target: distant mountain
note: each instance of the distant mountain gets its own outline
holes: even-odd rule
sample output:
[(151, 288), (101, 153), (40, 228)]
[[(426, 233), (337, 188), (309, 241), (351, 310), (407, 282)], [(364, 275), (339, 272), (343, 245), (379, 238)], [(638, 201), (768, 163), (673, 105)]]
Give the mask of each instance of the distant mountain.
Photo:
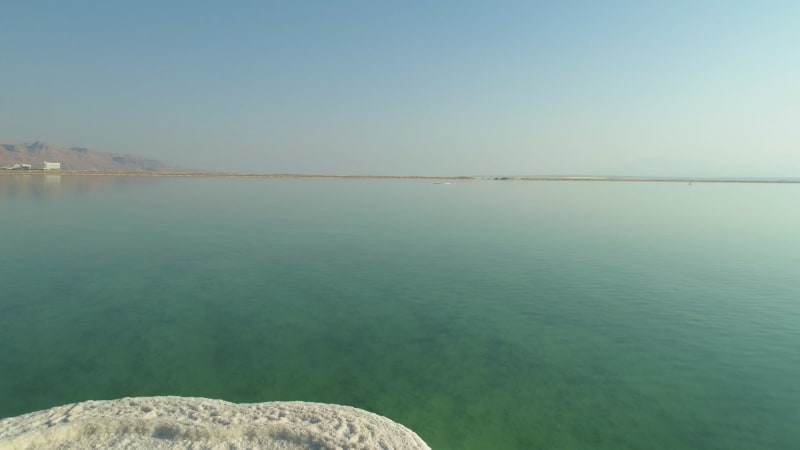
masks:
[(32, 143), (18, 144), (0, 144), (0, 167), (10, 167), (17, 164), (30, 164), (33, 169), (41, 169), (44, 161), (61, 163), (62, 170), (100, 171), (117, 172), (159, 172), (170, 171), (169, 167), (159, 161), (138, 156), (103, 153), (82, 147), (62, 147), (37, 141)]

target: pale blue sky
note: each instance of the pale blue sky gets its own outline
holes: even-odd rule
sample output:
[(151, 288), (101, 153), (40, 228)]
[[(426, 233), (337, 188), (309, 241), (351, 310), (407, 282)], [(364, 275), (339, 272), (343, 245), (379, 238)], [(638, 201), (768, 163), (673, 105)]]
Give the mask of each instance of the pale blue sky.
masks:
[(141, 154), (190, 168), (264, 172), (451, 175), (494, 174), (569, 174), (693, 176), (800, 176), (800, 1), (562, 1), (554, 2), (316, 1), (54, 1), (6, 0), (0, 3), (0, 142), (27, 142), (36, 140), (113, 152)]

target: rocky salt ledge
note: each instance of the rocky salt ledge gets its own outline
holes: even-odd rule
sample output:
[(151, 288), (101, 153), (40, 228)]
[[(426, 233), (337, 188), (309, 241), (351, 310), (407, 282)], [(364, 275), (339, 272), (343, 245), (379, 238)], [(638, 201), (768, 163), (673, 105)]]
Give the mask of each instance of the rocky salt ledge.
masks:
[(378, 449), (431, 450), (412, 430), (386, 418), (360, 409), (337, 405), (303, 402), (274, 402), (251, 404), (238, 404), (203, 398), (169, 397), (140, 397), (106, 401), (90, 401), (57, 407), (16, 417), (0, 420), (0, 449), (95, 449), (102, 448), (125, 449), (308, 449)]

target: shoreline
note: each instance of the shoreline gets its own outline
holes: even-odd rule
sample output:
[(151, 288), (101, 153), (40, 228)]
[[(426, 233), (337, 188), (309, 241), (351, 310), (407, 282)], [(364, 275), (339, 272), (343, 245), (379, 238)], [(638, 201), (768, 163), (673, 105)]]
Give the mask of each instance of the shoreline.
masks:
[(473, 181), (479, 180), (488, 181), (548, 181), (571, 182), (647, 182), (670, 183), (739, 183), (762, 184), (800, 184), (800, 178), (755, 178), (751, 179), (686, 177), (637, 177), (633, 176), (617, 177), (582, 176), (501, 176), (493, 177), (471, 176), (425, 176), (403, 175), (349, 175), (327, 174), (257, 173), (216, 172), (114, 172), (61, 170), (57, 171), (31, 170), (20, 171), (14, 170), (0, 170), (0, 176), (12, 176), (16, 175), (27, 176), (106, 176), (129, 177), (190, 177), (213, 178), (251, 178), (274, 179), (360, 179), (383, 180), (426, 180), (435, 181), (440, 180)]

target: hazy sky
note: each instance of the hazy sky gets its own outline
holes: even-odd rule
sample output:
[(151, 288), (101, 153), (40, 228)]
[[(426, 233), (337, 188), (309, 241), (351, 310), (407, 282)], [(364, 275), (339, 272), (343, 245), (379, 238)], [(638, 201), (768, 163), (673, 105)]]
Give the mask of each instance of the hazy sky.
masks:
[(265, 172), (412, 174), (577, 174), (735, 176), (800, 176), (800, 1), (494, 1), (157, 1), (3, 0), (0, 4), (0, 141), (17, 143), (38, 140), (111, 152), (140, 154), (189, 168)]

